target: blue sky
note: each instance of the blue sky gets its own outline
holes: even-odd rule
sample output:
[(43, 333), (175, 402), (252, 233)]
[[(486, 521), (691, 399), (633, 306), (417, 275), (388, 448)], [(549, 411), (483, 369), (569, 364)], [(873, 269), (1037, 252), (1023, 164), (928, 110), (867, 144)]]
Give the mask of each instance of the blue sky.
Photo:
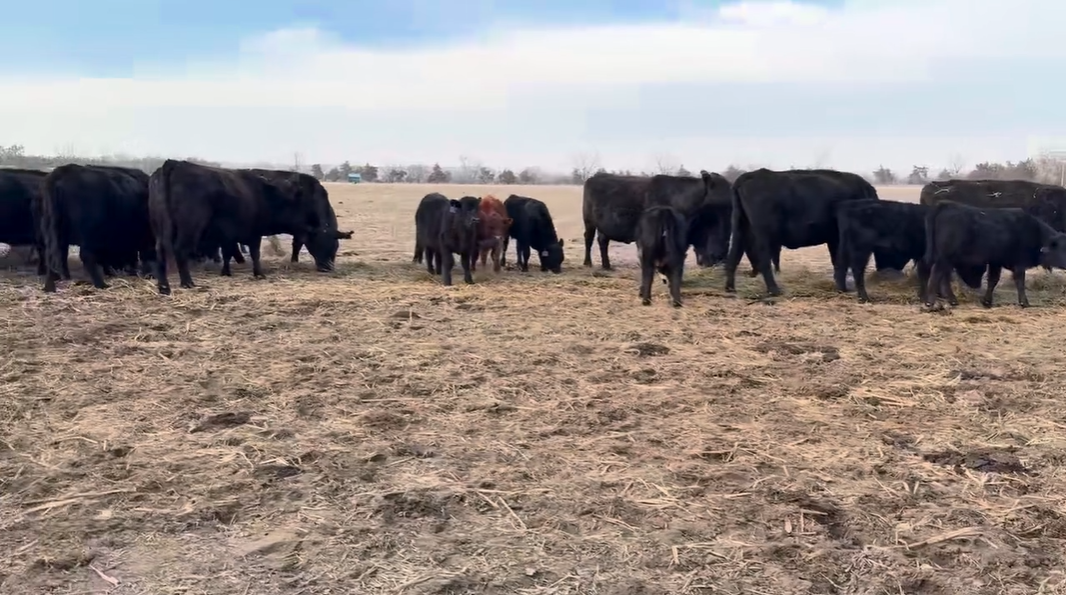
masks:
[(14, 52), (21, 57), (17, 68), (22, 72), (44, 68), (92, 76), (131, 76), (136, 61), (181, 63), (191, 56), (212, 56), (236, 52), (243, 38), (295, 26), (313, 26), (336, 35), (343, 41), (376, 47), (401, 47), (472, 36), (495, 22), (539, 26), (576, 26), (614, 22), (627, 23), (682, 19), (690, 8), (712, 8), (715, 2), (680, 2), (645, 0), (542, 0), (535, 2), (520, 0), (260, 0), (254, 3), (230, 0), (43, 0), (8, 4), (0, 21), (0, 47), (6, 56)]
[(782, 167), (814, 164), (869, 170), (884, 162), (900, 169), (919, 162), (935, 167), (954, 160), (1021, 159), (1036, 145), (1066, 149), (1066, 124), (1058, 106), (1066, 87), (1058, 78), (1066, 59), (1057, 28), (1066, 17), (1066, 4), (1053, 0), (857, 0), (827, 2), (602, 0), (525, 2), (514, 0), (354, 0), (264, 0), (254, 3), (214, 0), (42, 0), (5, 6), (0, 26), (0, 52), (19, 59), (0, 62), (0, 143), (21, 142), (33, 150), (195, 155), (235, 162), (289, 161), (296, 151), (307, 161), (457, 162), (460, 154), (495, 166), (565, 168), (579, 154), (597, 154), (607, 167), (642, 169), (663, 160), (712, 169), (735, 163)]

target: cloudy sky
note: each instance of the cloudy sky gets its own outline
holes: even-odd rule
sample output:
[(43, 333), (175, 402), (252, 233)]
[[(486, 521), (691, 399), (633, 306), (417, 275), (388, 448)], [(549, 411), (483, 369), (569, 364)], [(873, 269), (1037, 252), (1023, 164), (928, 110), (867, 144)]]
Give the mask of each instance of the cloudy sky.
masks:
[(303, 162), (458, 163), (461, 155), (494, 167), (569, 169), (577, 155), (597, 155), (606, 168), (651, 169), (659, 159), (691, 168), (722, 169), (730, 163), (781, 168), (819, 165), (867, 172), (881, 164), (897, 169), (1022, 158), (1042, 149), (1065, 149), (1066, 49), (1059, 30), (1066, 19), (1066, 3), (1059, 0), (899, 0), (714, 2), (707, 0), (297, 0), (40, 0), (5, 4), (0, 31), (0, 144), (20, 143), (35, 153), (142, 154), (201, 157), (237, 163), (264, 161), (290, 164), (298, 151)]

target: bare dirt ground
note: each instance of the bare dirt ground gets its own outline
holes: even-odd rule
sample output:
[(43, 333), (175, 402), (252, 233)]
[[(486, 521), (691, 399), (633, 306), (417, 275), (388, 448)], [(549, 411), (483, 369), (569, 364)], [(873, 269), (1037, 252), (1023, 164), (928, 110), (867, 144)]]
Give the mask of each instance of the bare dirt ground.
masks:
[[(272, 254), (266, 281), (253, 281), (247, 264), (225, 280), (213, 265), (195, 273), (201, 287), (159, 298), (151, 281), (117, 278), (106, 292), (64, 283), (56, 295), (44, 296), (31, 270), (8, 271), (0, 281), (0, 379), (0, 592), (7, 594), (454, 594), (968, 593), (1007, 594), (1063, 592), (1066, 528), (1066, 424), (1061, 273), (1030, 277), (1032, 310), (1019, 309), (1007, 274), (994, 309), (981, 309), (972, 293), (961, 292), (962, 305), (947, 313), (921, 313), (910, 279), (869, 284), (874, 305), (834, 294), (825, 247), (783, 253), (785, 299), (758, 301), (763, 282), (740, 275), (736, 297), (723, 294), (721, 271), (689, 269), (683, 309), (669, 308), (664, 285), (656, 283), (653, 306), (640, 306), (633, 246), (616, 246), (618, 271), (582, 268), (579, 187), (442, 188), (449, 195), (517, 192), (546, 200), (568, 245), (565, 274), (477, 271), (477, 285), (446, 288), (411, 261), (414, 208), (431, 186), (334, 185), (329, 188), (343, 228), (356, 230), (332, 276)], [(882, 197), (915, 199), (917, 189), (881, 189)]]

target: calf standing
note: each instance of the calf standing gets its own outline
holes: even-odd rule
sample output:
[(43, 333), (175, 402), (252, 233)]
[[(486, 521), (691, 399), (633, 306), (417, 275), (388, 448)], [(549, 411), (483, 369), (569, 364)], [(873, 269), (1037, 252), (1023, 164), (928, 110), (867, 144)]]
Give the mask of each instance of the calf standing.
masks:
[(651, 288), (656, 270), (668, 278), (670, 293), (674, 308), (682, 305), (680, 292), (683, 273), (683, 268), (688, 246), (688, 232), (686, 220), (677, 209), (666, 206), (655, 206), (645, 210), (640, 217), (637, 228), (637, 248), (641, 269), (640, 295), (643, 305), (651, 305)]
[[(504, 243), (513, 219), (508, 217), (508, 213), (503, 203), (493, 196), (490, 195), (482, 198), (479, 207), (478, 240), (478, 246), (481, 264), (485, 266), (487, 257), (491, 253), (494, 272), (499, 273), (501, 269), (501, 261)], [(472, 262), (470, 266), (476, 270), (476, 263)]]
[(416, 261), (424, 254), (428, 271), (432, 274), (437, 273), (441, 275), (443, 285), (448, 286), (452, 285), (452, 270), (454, 266), (454, 254), (459, 253), (465, 283), (474, 283), (471, 265), (478, 249), (479, 198), (467, 196), (457, 200), (450, 200), (438, 193), (431, 193), (424, 197), (416, 210), (416, 238), (415, 257)]
[(531, 248), (537, 251), (542, 271), (550, 271), (556, 274), (561, 273), (561, 266), (564, 260), (563, 241), (557, 234), (548, 207), (541, 201), (533, 198), (511, 195), (504, 202), (507, 213), (513, 220), (508, 236), (504, 237), (501, 259), (503, 265), (510, 236), (515, 238), (517, 259), (520, 270), (527, 273)]
[[(1010, 269), (1016, 286), (1019, 307), (1029, 307), (1025, 289), (1025, 270), (1038, 266), (1066, 268), (1066, 234), (1056, 231), (1045, 222), (1019, 208), (977, 208), (950, 201), (941, 201), (926, 213), (926, 252), (919, 270), (919, 278), (925, 288), (924, 302), (931, 308), (935, 302), (933, 288), (943, 286), (953, 267), (988, 266), (987, 289), (980, 302), (987, 308), (992, 306), (994, 290), (1004, 267)], [(958, 301), (948, 285), (947, 297), (951, 305), (957, 305)]]

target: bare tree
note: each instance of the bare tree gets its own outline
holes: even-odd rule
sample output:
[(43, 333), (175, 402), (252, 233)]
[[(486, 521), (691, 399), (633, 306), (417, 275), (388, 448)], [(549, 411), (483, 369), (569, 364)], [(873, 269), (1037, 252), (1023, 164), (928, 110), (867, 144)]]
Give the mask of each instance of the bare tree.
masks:
[(952, 178), (958, 178), (966, 166), (966, 160), (959, 154), (953, 154), (950, 159), (950, 164), (947, 170), (950, 173)]
[(422, 164), (414, 164), (406, 167), (407, 175), (407, 181), (413, 183), (425, 183), (428, 177), (429, 173), (428, 167)]
[(472, 184), (477, 183), (477, 175), (481, 167), (481, 163), (475, 159), (461, 154), (459, 157), (459, 166), (452, 180), (454, 183), (467, 184)]
[(672, 175), (679, 170), (680, 164), (678, 160), (672, 155), (665, 153), (657, 153), (653, 156), (655, 167), (655, 173), (660, 174)]
[(572, 181), (577, 184), (581, 184), (599, 170), (601, 166), (600, 156), (598, 152), (584, 152), (576, 154), (573, 158), (573, 170)]
[(810, 169), (823, 169), (828, 167), (831, 150), (827, 148), (823, 148), (817, 153)]

